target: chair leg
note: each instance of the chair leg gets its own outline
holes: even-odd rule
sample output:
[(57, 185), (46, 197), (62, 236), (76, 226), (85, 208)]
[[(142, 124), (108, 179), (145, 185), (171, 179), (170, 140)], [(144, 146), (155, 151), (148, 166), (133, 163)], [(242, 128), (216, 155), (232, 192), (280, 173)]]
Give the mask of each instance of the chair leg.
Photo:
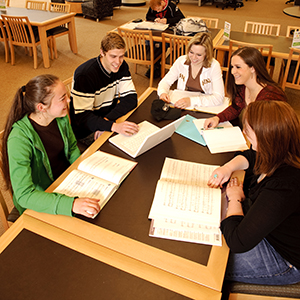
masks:
[(48, 41), (48, 47), (50, 51), (50, 56), (52, 60), (54, 59), (53, 48), (53, 43), (52, 38), (54, 37), (51, 37)]
[(57, 50), (56, 42), (56, 38), (54, 37), (52, 37), (52, 43), (54, 52), (54, 56), (57, 60), (58, 57)]
[(4, 47), (5, 45), (5, 62), (8, 63), (9, 61), (9, 46), (7, 41), (6, 40)]
[(154, 71), (154, 64), (151, 65), (150, 74), (150, 80), (149, 87), (152, 87), (153, 85)]
[(13, 44), (10, 43), (10, 47), (11, 57), (11, 65), (14, 65), (15, 63), (15, 55), (14, 48)]
[(37, 47), (33, 47), (32, 51), (33, 51), (34, 66), (34, 69), (37, 69)]

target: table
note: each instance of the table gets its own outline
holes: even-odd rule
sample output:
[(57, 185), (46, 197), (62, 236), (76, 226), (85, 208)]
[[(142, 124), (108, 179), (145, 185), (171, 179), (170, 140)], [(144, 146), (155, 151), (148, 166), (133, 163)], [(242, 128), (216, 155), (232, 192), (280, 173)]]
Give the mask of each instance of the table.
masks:
[[(290, 48), (292, 44), (292, 37), (279, 36), (263, 35), (251, 33), (242, 32), (238, 31), (230, 31), (230, 39), (238, 41), (250, 43), (267, 44), (272, 44), (273, 46), (272, 57), (276, 58), (275, 59), (275, 63), (274, 74), (278, 74), (281, 63), (283, 59), (288, 59)], [(222, 37), (216, 42), (215, 47), (218, 51), (217, 56), (217, 60), (223, 65), (224, 54), (229, 48), (229, 41), (224, 39), (224, 37)], [(273, 78), (275, 81), (279, 78)]]
[(284, 9), (283, 8), (283, 12), (287, 15), (298, 18), (300, 18), (300, 6), (291, 6), (293, 7), (288, 7)]
[[(194, 299), (220, 299), (223, 279), (229, 250), (223, 238), (223, 247), (180, 242), (148, 237), (150, 222), (147, 217), (153, 198), (156, 183), (160, 174), (165, 156), (211, 164), (222, 164), (232, 158), (233, 153), (211, 155), (208, 149), (175, 133), (171, 138), (157, 146), (135, 159), (139, 163), (122, 184), (97, 217), (93, 220), (84, 218), (75, 218), (38, 213), (30, 210), (26, 211), (3, 236), (0, 240), (0, 253), (14, 241), (16, 237), (24, 228), (64, 246), (97, 260), (181, 295)], [(106, 132), (89, 147), (82, 155), (47, 191), (51, 192), (67, 175), (72, 169), (76, 168), (81, 161), (99, 149), (122, 157), (131, 158), (105, 140), (113, 134)], [(120, 121), (128, 119), (132, 121), (139, 122), (145, 119), (161, 127), (171, 121), (156, 122), (150, 113), (150, 107), (153, 99), (157, 97), (155, 89), (149, 88), (139, 99), (139, 108), (123, 117)], [(189, 112), (189, 114), (199, 117), (203, 117), (208, 115), (197, 112)]]
[[(7, 7), (5, 14), (11, 16), (27, 16), (32, 26), (37, 26), (39, 31), (39, 35), (41, 44), (41, 48), (43, 59), (45, 69), (50, 67), (50, 63), (48, 51), (47, 36), (46, 31), (52, 28), (68, 23), (69, 32), (68, 32), (70, 48), (73, 53), (77, 53), (77, 44), (75, 26), (75, 13), (67, 13), (69, 14), (54, 12), (34, 10), (30, 10), (25, 8)], [(0, 10), (0, 17), (4, 12)]]

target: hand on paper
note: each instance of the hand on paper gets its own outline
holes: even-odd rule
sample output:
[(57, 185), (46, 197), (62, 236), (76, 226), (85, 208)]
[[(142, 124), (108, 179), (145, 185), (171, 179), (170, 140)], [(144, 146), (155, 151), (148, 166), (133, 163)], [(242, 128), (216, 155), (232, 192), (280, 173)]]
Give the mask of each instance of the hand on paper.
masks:
[(232, 170), (225, 165), (223, 166), (218, 168), (214, 170), (208, 181), (208, 186), (214, 188), (223, 187), (223, 184), (227, 182), (229, 179), (232, 173)]
[(191, 102), (189, 97), (184, 97), (186, 98), (183, 98), (177, 101), (174, 105), (176, 108), (184, 109), (190, 106), (191, 106)]
[(215, 116), (210, 118), (209, 118), (205, 120), (204, 125), (204, 129), (215, 128), (219, 123), (219, 117)]
[(138, 125), (132, 122), (124, 121), (126, 122), (118, 123), (113, 123), (112, 127), (112, 131), (129, 136), (130, 136), (137, 133), (139, 130), (139, 129)]
[(170, 97), (167, 93), (163, 93), (160, 95), (160, 99), (164, 101), (165, 102), (170, 103), (171, 99), (170, 101)]
[(162, 18), (156, 18), (154, 21), (158, 23), (161, 23), (166, 24), (167, 23), (167, 19), (165, 18), (160, 19)]
[(229, 182), (226, 188), (226, 192), (228, 199), (241, 200), (241, 201), (244, 200), (245, 196), (243, 190), (243, 183), (239, 181), (237, 177), (233, 177)]
[(95, 215), (99, 213), (100, 210), (99, 199), (85, 198), (76, 198), (73, 203), (72, 211), (77, 214), (80, 214), (90, 218), (94, 217)]

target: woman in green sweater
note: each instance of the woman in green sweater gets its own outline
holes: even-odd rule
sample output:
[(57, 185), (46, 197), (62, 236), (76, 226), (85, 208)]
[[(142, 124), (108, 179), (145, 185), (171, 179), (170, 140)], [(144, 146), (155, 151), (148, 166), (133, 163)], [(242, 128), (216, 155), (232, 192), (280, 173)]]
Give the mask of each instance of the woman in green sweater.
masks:
[(69, 98), (63, 83), (55, 75), (41, 75), (32, 79), (24, 86), (17, 91), (7, 121), (3, 138), (3, 171), (7, 186), (13, 193), (13, 201), (21, 215), (28, 208), (40, 212), (67, 215), (80, 214), (88, 217), (92, 217), (99, 212), (100, 208), (97, 199), (69, 197), (58, 193), (46, 193), (45, 190), (81, 155), (67, 115)]

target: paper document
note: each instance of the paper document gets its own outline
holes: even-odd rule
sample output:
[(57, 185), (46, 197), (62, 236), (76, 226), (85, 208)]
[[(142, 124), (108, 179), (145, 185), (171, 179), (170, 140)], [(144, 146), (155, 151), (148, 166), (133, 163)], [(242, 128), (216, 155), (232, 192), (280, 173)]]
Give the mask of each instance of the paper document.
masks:
[[(213, 114), (217, 114), (221, 112), (229, 106), (230, 100), (227, 96), (226, 98), (225, 96), (224, 101), (221, 105), (213, 106), (206, 106), (188, 107), (184, 109), (186, 110), (194, 110)], [(186, 97), (196, 97), (194, 96), (200, 97), (205, 95), (199, 92), (184, 91), (175, 89), (176, 90), (170, 90), (169, 93), (170, 98), (173, 105), (179, 100)]]
[(144, 22), (136, 23), (136, 24), (135, 30), (136, 29), (155, 30), (162, 31), (166, 30), (169, 26), (169, 24), (157, 23), (159, 22), (142, 21)]
[(247, 143), (243, 134), (241, 130), (238, 126), (233, 126), (228, 122), (219, 123), (217, 127), (215, 128), (204, 130), (204, 123), (205, 119), (197, 119), (193, 121), (196, 126), (198, 130), (202, 135), (209, 149), (212, 154), (217, 153), (237, 151), (247, 150), (248, 148)]
[(207, 182), (212, 172), (217, 166), (201, 164), (174, 159), (166, 158), (159, 181), (158, 180), (154, 198), (148, 218), (152, 220), (149, 235), (162, 238), (215, 245), (221, 245), (221, 233), (219, 228), (221, 213), (221, 190), (207, 187)]

